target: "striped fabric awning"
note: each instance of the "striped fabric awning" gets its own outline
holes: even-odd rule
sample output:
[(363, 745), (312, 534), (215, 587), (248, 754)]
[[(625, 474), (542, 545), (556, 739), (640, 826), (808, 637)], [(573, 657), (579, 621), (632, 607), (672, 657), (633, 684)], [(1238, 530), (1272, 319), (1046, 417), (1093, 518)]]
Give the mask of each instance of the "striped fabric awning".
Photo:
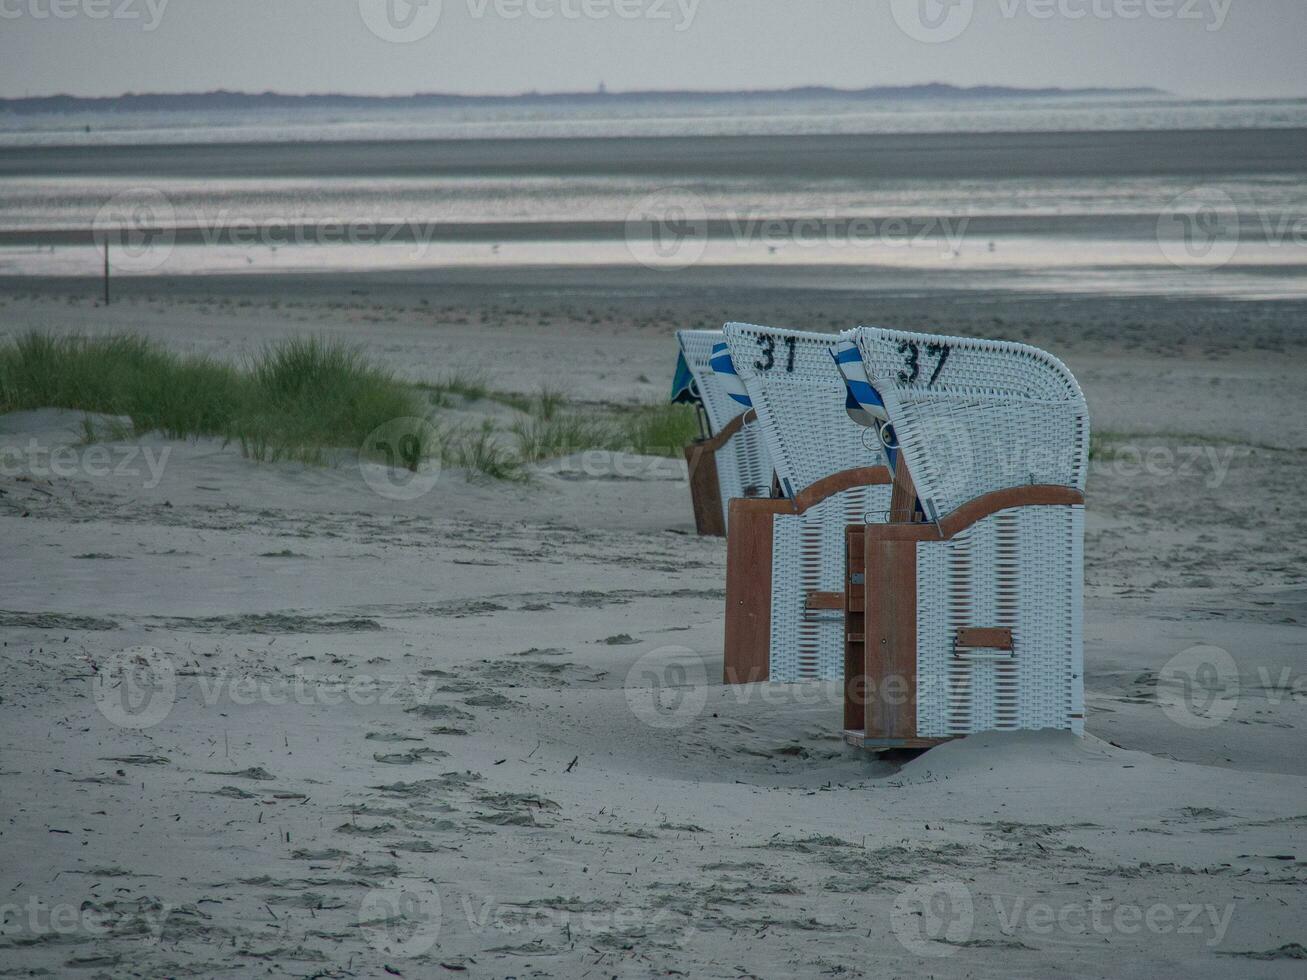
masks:
[(860, 425), (870, 427), (878, 422), (887, 422), (888, 418), (882, 398), (869, 381), (860, 352), (852, 340), (841, 340), (832, 348), (831, 353), (844, 380), (847, 392), (846, 410), (851, 419)]
[(874, 429), (878, 441), (884, 450), (888, 465), (892, 471), (896, 463), (898, 444), (883, 401), (878, 391), (870, 382), (859, 350), (854, 340), (842, 339), (833, 346), (830, 352), (844, 380), (846, 389), (846, 412), (852, 420), (860, 425)]
[(752, 408), (752, 402), (741, 379), (736, 372), (727, 343), (714, 344), (710, 360), (710, 365), (715, 373), (721, 380), (724, 388), (731, 399), (745, 408)]

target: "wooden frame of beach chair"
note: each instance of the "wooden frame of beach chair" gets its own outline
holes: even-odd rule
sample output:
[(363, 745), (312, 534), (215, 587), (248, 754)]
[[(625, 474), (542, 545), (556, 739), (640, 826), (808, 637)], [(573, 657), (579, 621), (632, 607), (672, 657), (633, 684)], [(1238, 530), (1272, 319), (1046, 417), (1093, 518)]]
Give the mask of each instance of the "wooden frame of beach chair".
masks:
[(1053, 356), (1028, 345), (862, 328), (855, 336), (869, 380), (881, 397), (899, 443), (893, 522), (873, 525), (852, 522), (847, 528), (845, 738), (866, 748), (920, 747), (984, 730), (1064, 729), (1083, 734), (1083, 493), (1088, 464), (1089, 422), (1085, 399), (1069, 370)]
[(709, 363), (713, 346), (725, 340), (722, 331), (682, 330), (676, 336), (681, 353), (691, 374), (708, 423), (709, 435), (684, 447), (697, 533), (707, 536), (725, 536), (729, 520), (728, 503), (735, 498), (765, 497), (769, 493), (772, 479), (772, 465), (754, 414), (730, 399)]
[(844, 410), (844, 384), (829, 350), (836, 336), (731, 322), (724, 328), (733, 366), (748, 393), (773, 462), (782, 496), (774, 499), (731, 501), (728, 533), (723, 677), (726, 683), (769, 681), (838, 680), (844, 673), (844, 528), (851, 522), (883, 520), (890, 503), (890, 475), (881, 452)]

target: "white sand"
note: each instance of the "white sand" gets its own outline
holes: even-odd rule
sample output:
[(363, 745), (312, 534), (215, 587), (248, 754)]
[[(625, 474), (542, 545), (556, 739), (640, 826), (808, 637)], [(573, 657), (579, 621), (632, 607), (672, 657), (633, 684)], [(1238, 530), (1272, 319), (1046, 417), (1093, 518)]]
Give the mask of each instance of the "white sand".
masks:
[[(1087, 572), (1087, 735), (982, 736), (937, 748), (905, 764), (847, 750), (838, 739), (839, 692), (826, 685), (726, 688), (719, 685), (724, 545), (693, 536), (683, 474), (666, 460), (591, 457), (524, 487), (472, 483), (452, 472), (411, 503), (379, 497), (352, 464), (326, 469), (253, 463), (210, 441), (108, 444), (114, 475), (78, 447), (65, 477), (8, 469), (0, 477), (0, 908), (0, 975), (121, 975), (468, 976), (1302, 976), (1307, 865), (1307, 767), (1299, 735), (1307, 721), (1303, 485), (1303, 381), (1302, 358), (1247, 351), (1210, 358), (1140, 353), (1127, 361), (1085, 348), (1070, 356), (1101, 428), (1163, 434), (1125, 442), (1158, 452), (1151, 474), (1121, 460), (1096, 463), (1090, 485)], [(585, 399), (660, 395), (670, 362), (667, 332), (576, 323), (491, 329), (490, 339), (536, 347), (522, 388), (566, 375)], [(1240, 692), (1229, 720), (1206, 730), (1176, 723), (1157, 702), (1157, 673), (1171, 657), (1200, 642), (1226, 648), (1239, 664)], [(306, 326), (272, 312), (161, 306), (113, 309), (117, 325), (235, 356), (272, 333)], [(483, 328), (399, 318), (366, 337), (370, 351), (406, 368), (470, 358)], [(119, 692), (95, 687), (120, 652), (140, 647), (175, 672), (175, 698), (162, 691), (144, 710), (166, 715), (143, 730), (113, 724)], [(0, 417), (0, 448), (44, 453), (76, 442), (77, 415), (46, 410)], [(86, 311), (35, 299), (6, 305), (4, 323), (83, 328)], [(320, 307), (310, 325), (343, 333), (357, 327), (356, 315)], [(156, 486), (142, 450), (167, 459)], [(1241, 440), (1200, 443), (1175, 432)]]

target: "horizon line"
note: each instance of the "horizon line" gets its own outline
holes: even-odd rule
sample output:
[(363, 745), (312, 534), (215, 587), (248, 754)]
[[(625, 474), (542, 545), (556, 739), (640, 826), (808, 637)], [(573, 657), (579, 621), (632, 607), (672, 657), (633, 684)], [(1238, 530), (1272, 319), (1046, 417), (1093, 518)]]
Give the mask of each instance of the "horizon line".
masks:
[(824, 94), (854, 96), (877, 94), (910, 93), (929, 94), (933, 92), (972, 95), (997, 93), (1018, 95), (1141, 94), (1175, 96), (1173, 92), (1153, 86), (1020, 86), (984, 83), (969, 85), (932, 81), (919, 83), (845, 87), (825, 85), (803, 85), (780, 88), (706, 89), (647, 89), (609, 90), (601, 83), (596, 89), (543, 91), (531, 90), (508, 93), (473, 93), (434, 91), (418, 91), (406, 93), (358, 93), (335, 91), (294, 93), (269, 89), (258, 91), (223, 88), (205, 90), (124, 92), (113, 95), (79, 95), (63, 92), (42, 95), (0, 96), (0, 104), (55, 102), (105, 103), (135, 100), (165, 100), (211, 98), (248, 99), (386, 101), (441, 100), (476, 101), (508, 101), (546, 99), (614, 99), (676, 97), (712, 98), (721, 97), (798, 96)]

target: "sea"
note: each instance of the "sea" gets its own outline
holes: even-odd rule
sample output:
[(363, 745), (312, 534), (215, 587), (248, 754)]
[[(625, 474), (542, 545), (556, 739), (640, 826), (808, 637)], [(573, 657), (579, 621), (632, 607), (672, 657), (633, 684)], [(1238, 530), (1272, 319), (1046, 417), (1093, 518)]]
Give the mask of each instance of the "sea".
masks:
[(421, 106), (378, 104), (153, 112), (0, 113), (0, 276), (100, 276), (106, 243), (117, 275), (316, 273), (459, 266), (640, 266), (673, 273), (702, 265), (897, 268), (1004, 289), (1212, 296), (1263, 300), (1307, 297), (1307, 99), (1218, 101), (1155, 95), (871, 99), (832, 96), (503, 102)]

